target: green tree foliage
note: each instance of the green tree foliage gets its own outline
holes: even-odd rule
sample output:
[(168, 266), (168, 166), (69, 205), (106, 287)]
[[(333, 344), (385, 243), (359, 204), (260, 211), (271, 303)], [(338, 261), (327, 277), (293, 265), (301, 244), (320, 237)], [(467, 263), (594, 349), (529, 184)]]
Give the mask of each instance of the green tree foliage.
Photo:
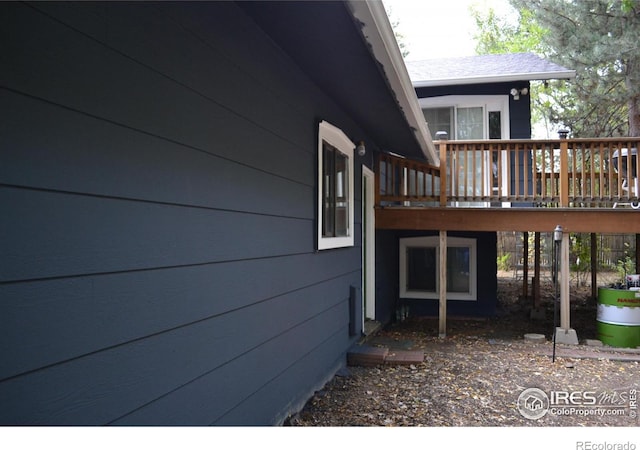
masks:
[(497, 16), (494, 9), (482, 10), (472, 7), (471, 13), (476, 23), (478, 31), (475, 37), (476, 41), (476, 54), (489, 54), (512, 53), (531, 52), (539, 54), (547, 54), (548, 50), (543, 43), (543, 37), (547, 31), (535, 22), (532, 11), (524, 9), (519, 11), (517, 24), (510, 22), (508, 18)]
[(478, 53), (493, 53), (523, 51), (531, 51), (566, 67), (577, 70), (576, 80), (560, 85), (551, 82), (551, 88), (533, 104), (533, 110), (552, 123), (569, 127), (574, 137), (640, 136), (640, 0), (510, 0), (511, 5), (520, 13), (517, 25), (509, 25), (494, 16), (488, 15), (475, 17), (479, 26)]
[[(517, 11), (517, 22), (509, 18), (498, 16), (494, 10), (490, 8), (487, 10), (471, 7), (471, 13), (474, 18), (478, 30), (475, 36), (477, 54), (489, 54), (522, 53), (529, 52), (544, 56), (551, 52), (545, 45), (542, 37), (548, 32), (534, 20), (532, 11), (525, 9)], [(554, 102), (553, 96), (564, 89), (563, 82), (554, 82), (551, 89), (548, 83), (532, 81), (530, 95), (532, 119), (533, 123), (540, 123), (544, 125), (544, 129), (548, 130), (552, 128), (550, 111), (552, 110), (551, 106)]]
[(399, 20), (394, 17), (394, 13), (391, 7), (385, 4), (384, 6), (386, 13), (391, 25), (402, 56), (405, 60), (410, 53), (405, 42), (405, 37), (399, 30)]

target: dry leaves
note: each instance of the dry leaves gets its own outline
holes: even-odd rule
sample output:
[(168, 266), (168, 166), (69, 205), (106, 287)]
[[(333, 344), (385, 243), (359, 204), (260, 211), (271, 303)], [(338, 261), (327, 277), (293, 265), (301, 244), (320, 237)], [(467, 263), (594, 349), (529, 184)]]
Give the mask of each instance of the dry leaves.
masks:
[(415, 346), (425, 348), (426, 356), (424, 364), (408, 366), (350, 367), (348, 376), (337, 376), (310, 400), (302, 412), (290, 420), (290, 425), (309, 426), (593, 426), (637, 426), (638, 422), (626, 416), (599, 417), (595, 416), (547, 415), (541, 419), (533, 420), (523, 417), (516, 407), (519, 394), (526, 388), (537, 387), (547, 392), (554, 390), (589, 391), (612, 391), (640, 385), (639, 362), (622, 362), (605, 359), (575, 359), (557, 358), (555, 363), (545, 354), (551, 344), (531, 344), (503, 341), (491, 343), (485, 338), (451, 337), (445, 343), (431, 342), (425, 337)]
[[(639, 426), (638, 418), (630, 419), (628, 412), (623, 416), (609, 416), (548, 413), (540, 419), (526, 419), (517, 408), (518, 397), (525, 388), (536, 387), (546, 391), (594, 391), (610, 393), (640, 386), (640, 364), (636, 361), (616, 361), (608, 359), (611, 353), (603, 352), (601, 358), (570, 358), (560, 355), (553, 364), (551, 357), (552, 342), (537, 344), (524, 342), (523, 334), (533, 332), (549, 335), (552, 323), (530, 321), (524, 308), (512, 307), (507, 316), (483, 320), (450, 321), (448, 327), (449, 337), (442, 339), (437, 338), (437, 323), (436, 319), (414, 318), (382, 331), (371, 340), (369, 344), (425, 351), (425, 362), (419, 365), (403, 366), (349, 367), (347, 375), (337, 376), (312, 398), (301, 412), (287, 421), (287, 425), (298, 426)], [(571, 320), (581, 339), (596, 337), (580, 333), (592, 333), (595, 328), (595, 312), (584, 305), (575, 305), (578, 313)], [(585, 311), (584, 318), (579, 317), (580, 307)]]

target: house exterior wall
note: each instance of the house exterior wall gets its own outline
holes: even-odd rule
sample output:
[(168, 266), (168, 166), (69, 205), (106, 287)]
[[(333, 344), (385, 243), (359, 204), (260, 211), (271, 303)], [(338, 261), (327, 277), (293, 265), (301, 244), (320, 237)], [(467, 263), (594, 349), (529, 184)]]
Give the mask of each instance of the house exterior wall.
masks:
[[(400, 297), (399, 243), (401, 238), (420, 236), (434, 236), (438, 234), (437, 230), (427, 233), (409, 230), (402, 231), (388, 230), (378, 230), (376, 242), (376, 260), (377, 306), (376, 317), (383, 323), (393, 322), (395, 318), (395, 310), (401, 305), (409, 305), (410, 315), (438, 315), (438, 299), (405, 299)], [(449, 236), (477, 239), (477, 301), (457, 300), (449, 300), (447, 304), (447, 314), (456, 315), (489, 316), (496, 314), (497, 300), (497, 233), (469, 233), (451, 232)], [(508, 95), (512, 87), (530, 87), (528, 81), (511, 83), (492, 83), (484, 84), (415, 88), (419, 98), (460, 95)], [(510, 139), (529, 139), (531, 135), (530, 114), (530, 99), (527, 94), (516, 101), (509, 95)], [(519, 161), (521, 172), (525, 162)]]
[(509, 95), (510, 137), (510, 139), (531, 139), (531, 126), (530, 95), (521, 96), (519, 100), (515, 100), (509, 94), (511, 89), (515, 87), (520, 88), (526, 87), (530, 89), (530, 81), (520, 81), (518, 82), (477, 84), (449, 86), (428, 87), (416, 88), (416, 92), (419, 98), (424, 98), (451, 95)]
[[(509, 139), (530, 139), (532, 134), (531, 121), (531, 110), (530, 95), (524, 95), (520, 96), (519, 100), (515, 100), (510, 94), (510, 90), (514, 87), (520, 89), (525, 87), (530, 90), (530, 82), (525, 80), (513, 82), (460, 85), (416, 88), (416, 92), (419, 98), (437, 97), (447, 95), (509, 95)], [(510, 173), (515, 173), (515, 166), (517, 163), (520, 174), (519, 180), (523, 184), (525, 163), (521, 157), (516, 163), (516, 158), (512, 158), (513, 165), (510, 169)], [(516, 204), (521, 207), (532, 206), (529, 204)], [(530, 158), (526, 167), (531, 167), (531, 160)], [(515, 178), (511, 189), (515, 191)], [(519, 186), (520, 191), (524, 190), (524, 186)]]
[[(349, 335), (350, 293), (361, 284), (360, 188), (362, 157), (355, 160), (355, 247), (317, 252), (315, 246), (317, 124), (325, 119), (350, 134), (363, 135), (351, 119), (284, 55), (234, 3), (120, 3), (1, 4), (3, 69), (0, 73), (0, 188), (2, 251), (0, 262), (0, 424), (65, 425), (265, 425), (281, 423), (290, 411), (295, 411), (345, 363), (345, 352), (357, 337)], [(359, 300), (350, 317), (360, 335)]]
[[(415, 316), (437, 316), (439, 300), (435, 299), (416, 299), (400, 298), (400, 292), (399, 243), (401, 238), (424, 236), (438, 236), (438, 232), (426, 232), (411, 230), (378, 230), (376, 244), (377, 259), (376, 278), (378, 284), (377, 289), (377, 316), (383, 323), (389, 323), (395, 320), (395, 311), (399, 305), (409, 305), (409, 314)], [(488, 232), (477, 233), (449, 232), (448, 237), (472, 238), (477, 240), (477, 268), (477, 301), (457, 300), (447, 300), (447, 314), (469, 316), (490, 316), (495, 314), (497, 303), (497, 234)]]

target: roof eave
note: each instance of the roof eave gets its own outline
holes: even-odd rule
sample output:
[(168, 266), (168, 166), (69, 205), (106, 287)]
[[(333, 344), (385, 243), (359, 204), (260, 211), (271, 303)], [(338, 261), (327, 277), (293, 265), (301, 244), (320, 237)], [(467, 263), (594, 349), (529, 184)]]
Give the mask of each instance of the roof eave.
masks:
[(363, 24), (362, 31), (363, 36), (370, 46), (371, 52), (383, 69), (390, 88), (396, 96), (398, 104), (408, 124), (414, 132), (417, 141), (425, 157), (430, 163), (439, 164), (439, 158), (423, 115), (419, 106), (416, 94), (387, 15), (382, 2), (371, 2), (359, 0), (347, 0), (347, 4), (354, 17)]
[(414, 88), (427, 87), (452, 86), (457, 85), (480, 84), (521, 81), (526, 80), (530, 81), (535, 80), (553, 80), (572, 79), (576, 77), (576, 72), (572, 70), (565, 71), (548, 72), (530, 73), (520, 73), (504, 75), (478, 76), (440, 79), (420, 80), (413, 81)]

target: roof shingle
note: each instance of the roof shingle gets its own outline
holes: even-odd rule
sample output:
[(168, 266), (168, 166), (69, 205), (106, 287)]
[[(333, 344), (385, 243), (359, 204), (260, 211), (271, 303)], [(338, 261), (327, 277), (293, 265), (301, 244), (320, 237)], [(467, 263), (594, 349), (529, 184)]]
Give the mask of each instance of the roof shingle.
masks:
[(513, 54), (496, 54), (450, 58), (445, 58), (408, 62), (406, 64), (411, 80), (415, 87), (468, 84), (508, 81), (562, 79), (575, 78), (575, 72), (531, 53), (515, 53)]

